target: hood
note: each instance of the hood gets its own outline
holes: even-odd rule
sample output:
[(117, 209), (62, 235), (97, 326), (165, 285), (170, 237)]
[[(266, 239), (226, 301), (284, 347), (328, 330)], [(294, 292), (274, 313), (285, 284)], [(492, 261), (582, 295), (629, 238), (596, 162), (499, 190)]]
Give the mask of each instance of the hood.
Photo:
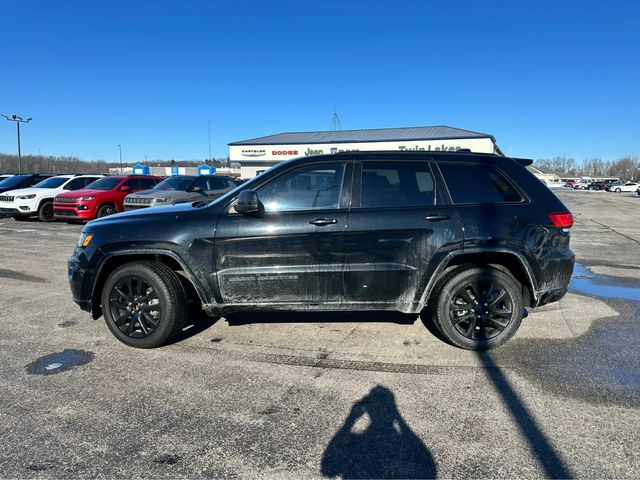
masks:
[(173, 221), (178, 216), (192, 211), (196, 209), (190, 202), (184, 204), (165, 206), (136, 210), (124, 212), (94, 220), (87, 223), (87, 228), (98, 227), (114, 224), (123, 223), (140, 223), (148, 221), (162, 221), (160, 222)]
[(22, 195), (37, 194), (44, 195), (55, 192), (59, 190), (58, 188), (38, 188), (30, 187), (26, 188), (11, 190), (4, 190), (3, 194), (13, 196)]
[(71, 198), (76, 198), (93, 195), (97, 195), (107, 191), (103, 190), (85, 189), (79, 189), (81, 190), (66, 191), (55, 196), (58, 197)]

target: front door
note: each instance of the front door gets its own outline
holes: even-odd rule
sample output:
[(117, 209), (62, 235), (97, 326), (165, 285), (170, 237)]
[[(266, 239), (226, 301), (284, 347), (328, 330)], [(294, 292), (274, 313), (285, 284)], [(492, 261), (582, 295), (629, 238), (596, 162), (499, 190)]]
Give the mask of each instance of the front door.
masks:
[(228, 213), (221, 218), (216, 231), (215, 248), (216, 269), (223, 303), (236, 305), (257, 304), (317, 304), (341, 300), (343, 294), (342, 271), (344, 260), (344, 232), (347, 214), (346, 193), (349, 188), (351, 165), (344, 162), (325, 162), (294, 167), (256, 187), (259, 199), (265, 206), (264, 215), (260, 217), (235, 213), (232, 205)]
[(345, 261), (344, 278), (346, 300), (371, 308), (392, 308), (402, 311), (413, 311), (425, 289), (434, 260), (445, 255), (447, 251), (462, 246), (462, 226), (458, 214), (452, 206), (442, 204), (434, 175), (428, 161), (386, 160), (357, 162), (354, 178), (353, 203), (348, 219), (345, 243)]

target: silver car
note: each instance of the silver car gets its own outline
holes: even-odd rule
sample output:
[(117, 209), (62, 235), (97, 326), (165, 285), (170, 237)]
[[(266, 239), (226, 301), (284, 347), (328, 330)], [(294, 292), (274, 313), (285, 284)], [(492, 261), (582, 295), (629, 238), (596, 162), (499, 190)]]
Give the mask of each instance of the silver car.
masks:
[(184, 175), (170, 177), (164, 180), (151, 189), (137, 192), (126, 196), (124, 203), (124, 210), (128, 211), (147, 207), (172, 205), (197, 201), (215, 199), (236, 187), (235, 181), (228, 177), (209, 175), (198, 176)]

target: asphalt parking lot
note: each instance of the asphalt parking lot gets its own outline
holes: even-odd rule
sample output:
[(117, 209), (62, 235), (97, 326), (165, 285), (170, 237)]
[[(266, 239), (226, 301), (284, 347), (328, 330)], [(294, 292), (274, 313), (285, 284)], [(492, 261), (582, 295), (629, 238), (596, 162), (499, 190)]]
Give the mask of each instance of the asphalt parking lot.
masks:
[[(0, 477), (111, 477), (278, 477), (411, 478), (434, 477), (598, 477), (637, 478), (640, 474), (640, 345), (640, 195), (561, 191), (557, 192), (576, 216), (571, 242), (579, 263), (571, 292), (562, 301), (531, 312), (513, 341), (495, 352), (478, 354), (451, 347), (436, 337), (420, 318), (389, 314), (265, 314), (197, 321), (176, 344), (153, 350), (136, 350), (118, 343), (101, 320), (93, 321), (72, 303), (66, 277), (66, 262), (82, 226), (0, 220), (0, 393)], [(70, 358), (80, 365), (65, 368)]]

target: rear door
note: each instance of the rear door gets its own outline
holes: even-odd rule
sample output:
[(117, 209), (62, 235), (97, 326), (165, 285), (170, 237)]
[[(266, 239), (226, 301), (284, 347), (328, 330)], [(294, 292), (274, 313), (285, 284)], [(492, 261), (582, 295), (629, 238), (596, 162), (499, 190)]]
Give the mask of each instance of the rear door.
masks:
[(306, 164), (294, 167), (256, 187), (257, 194), (266, 208), (263, 217), (237, 214), (231, 207), (228, 213), (221, 216), (216, 230), (215, 247), (216, 270), (223, 303), (228, 304), (314, 304), (341, 302), (343, 297), (342, 271), (344, 259), (344, 231), (346, 223), (351, 164), (343, 161)]
[(345, 261), (344, 278), (346, 300), (375, 308), (393, 308), (402, 311), (414, 311), (426, 286), (435, 261), (445, 256), (447, 252), (460, 246), (462, 238), (462, 226), (456, 210), (442, 202), (440, 179), (434, 175), (430, 162), (423, 160), (396, 160), (391, 156), (387, 159), (356, 162), (352, 207), (348, 219), (345, 242)]

